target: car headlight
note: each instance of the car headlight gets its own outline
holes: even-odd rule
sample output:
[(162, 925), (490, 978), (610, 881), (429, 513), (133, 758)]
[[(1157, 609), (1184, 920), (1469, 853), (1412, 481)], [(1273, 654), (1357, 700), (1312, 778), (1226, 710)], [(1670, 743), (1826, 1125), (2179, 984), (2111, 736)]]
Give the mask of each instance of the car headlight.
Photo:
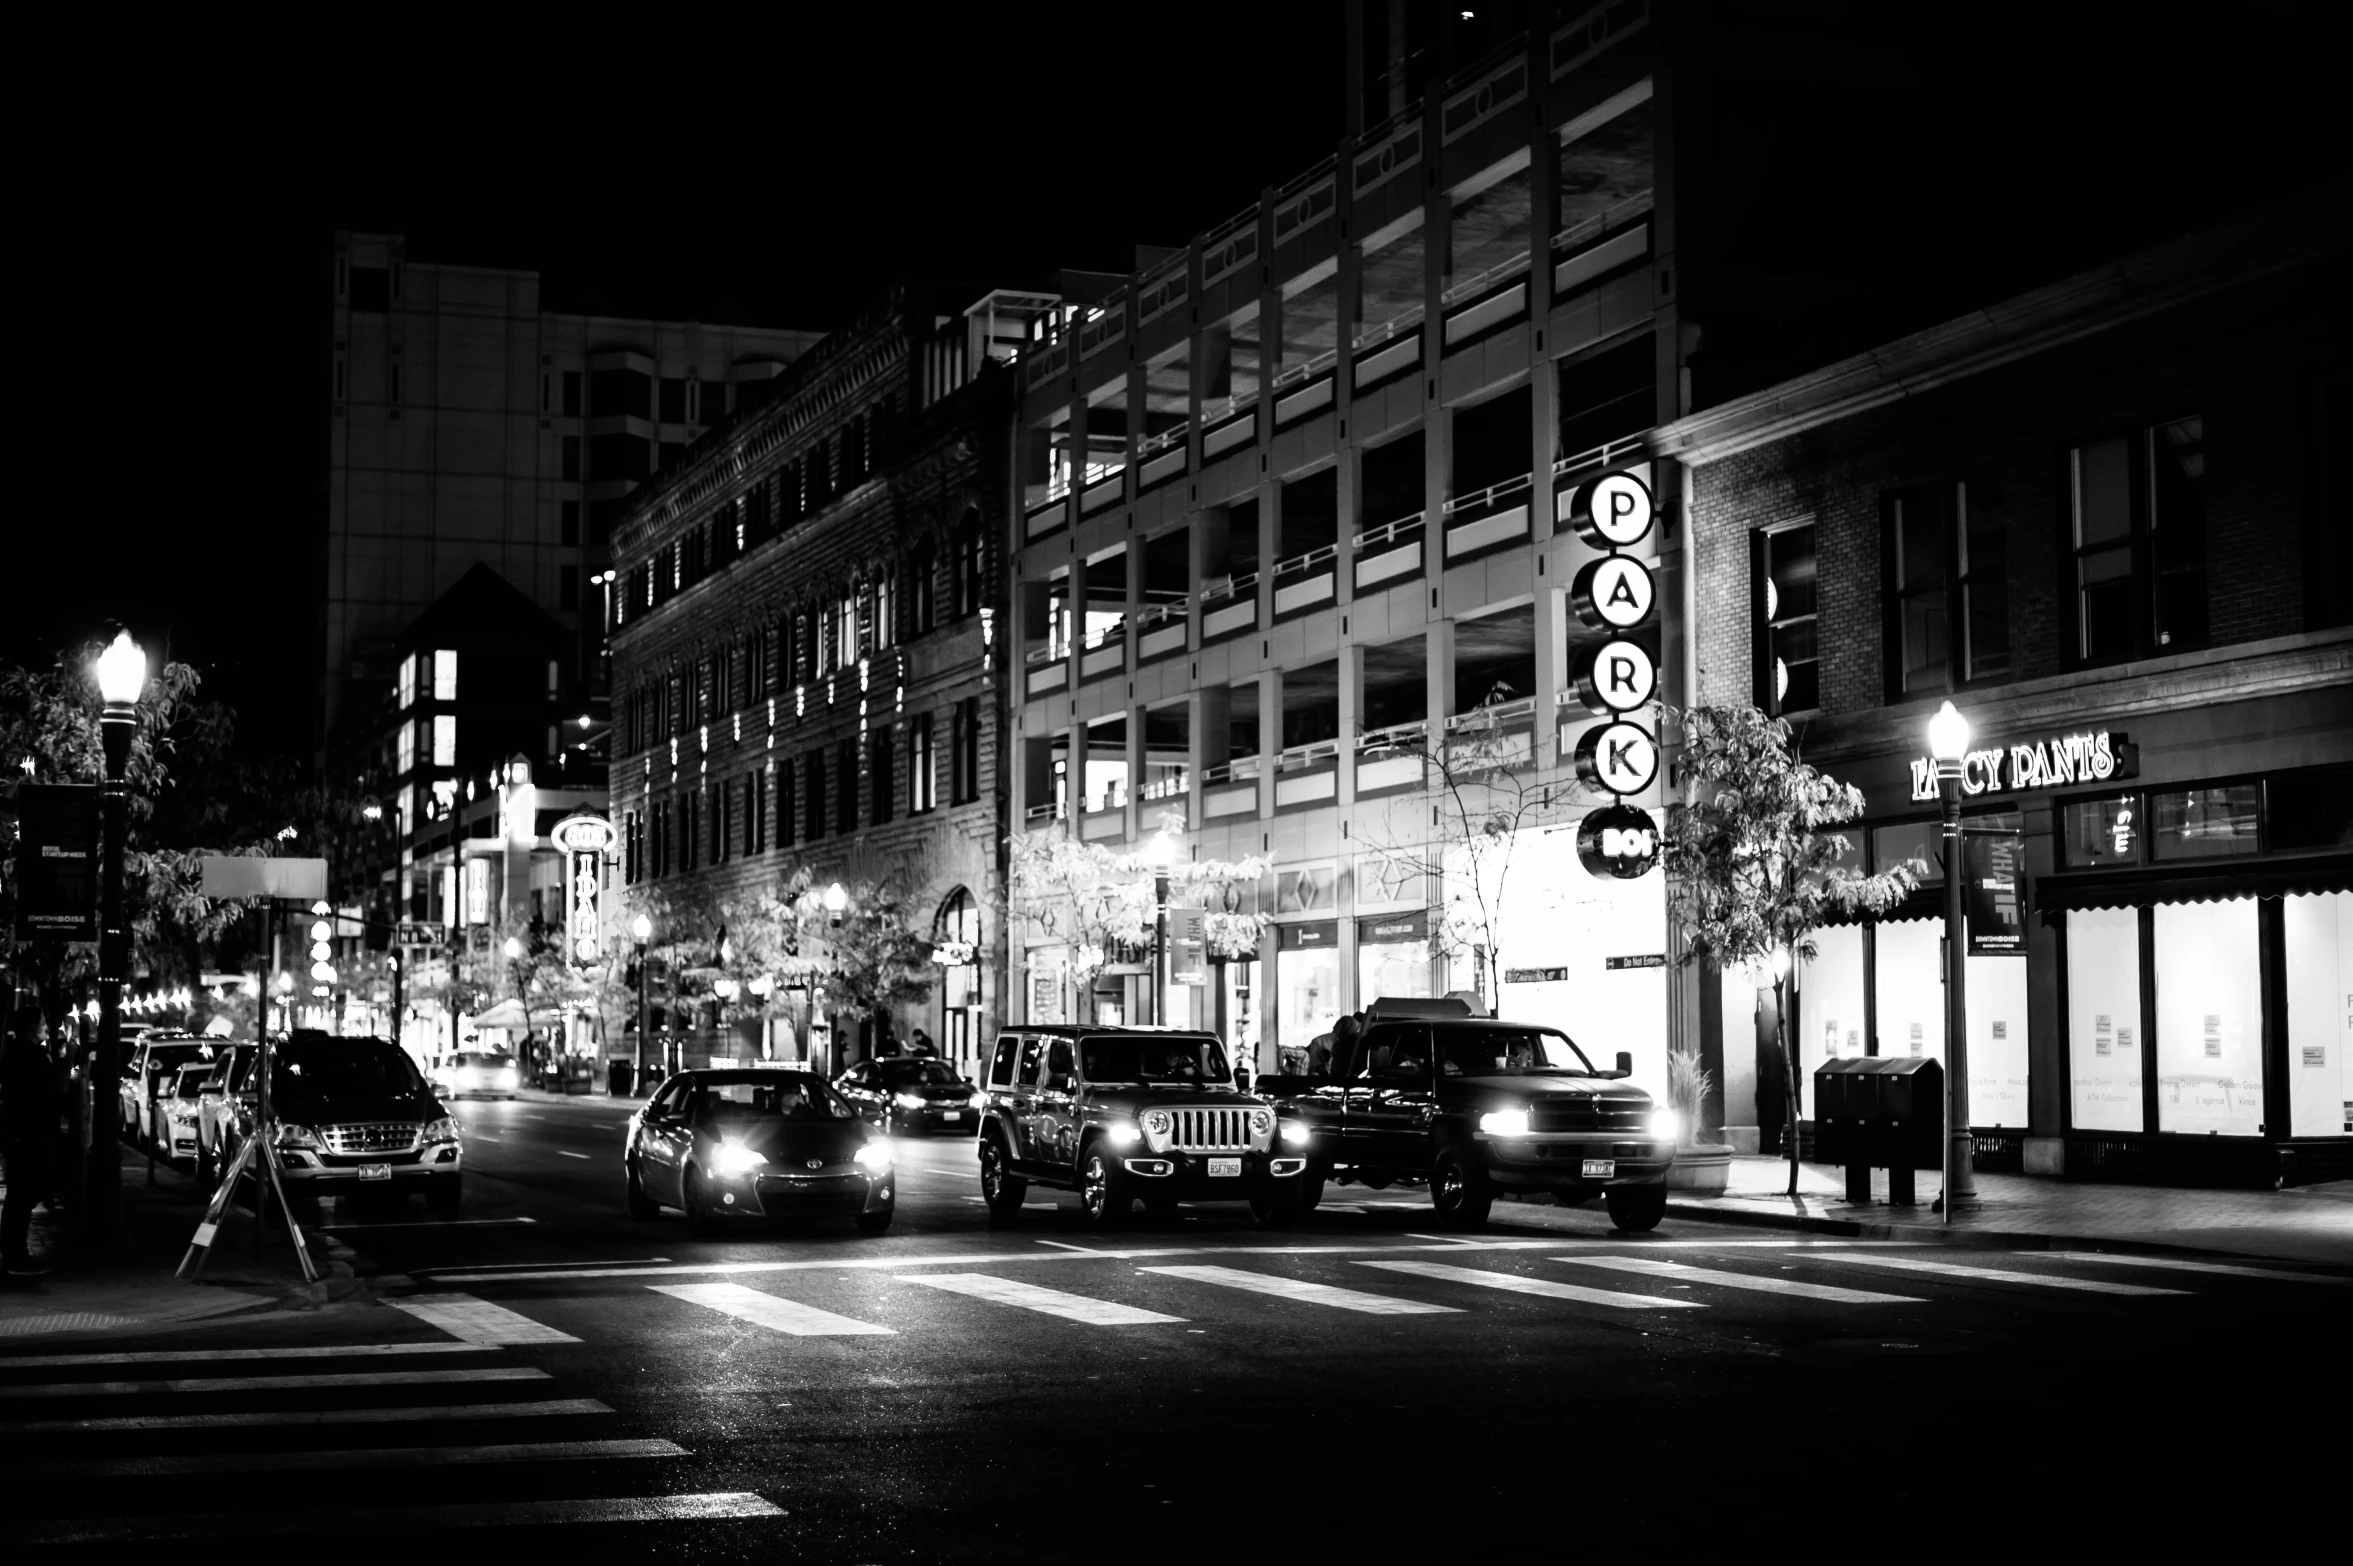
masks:
[(1124, 1148), (1134, 1146), (1141, 1138), (1141, 1132), (1136, 1125), (1129, 1123), (1113, 1123), (1106, 1128), (1105, 1137), (1114, 1148)]
[(424, 1129), (423, 1140), (428, 1143), (456, 1142), (460, 1140), (461, 1130), (460, 1125), (454, 1117), (445, 1116), (428, 1123)]
[(1488, 1135), (1498, 1137), (1520, 1137), (1530, 1134), (1530, 1120), (1526, 1108), (1509, 1108), (1485, 1112), (1478, 1121), (1481, 1131)]
[(986, 1107), (987, 1098), (984, 1093), (976, 1091), (969, 1097), (969, 1107), (974, 1110), (979, 1110)]
[(891, 1167), (893, 1159), (892, 1149), (887, 1141), (878, 1138), (862, 1144), (854, 1154), (857, 1164), (870, 1171), (878, 1173), (886, 1171)]
[(1311, 1128), (1304, 1123), (1295, 1121), (1283, 1122), (1281, 1136), (1284, 1143), (1289, 1146), (1302, 1147), (1308, 1144), (1312, 1136)]
[(275, 1128), (274, 1145), (282, 1148), (317, 1149), (320, 1145), (317, 1135), (311, 1128), (295, 1124), (281, 1123)]
[(1679, 1137), (1681, 1130), (1681, 1118), (1678, 1112), (1668, 1107), (1654, 1110), (1649, 1120), (1649, 1133), (1653, 1138), (1661, 1140), (1674, 1140)]
[(1264, 1108), (1253, 1111), (1250, 1122), (1253, 1135), (1257, 1137), (1264, 1137), (1273, 1129), (1273, 1114)]
[(899, 1107), (911, 1110), (921, 1110), (926, 1103), (919, 1094), (912, 1092), (899, 1092), (894, 1097), (894, 1103)]
[(724, 1176), (739, 1176), (767, 1164), (764, 1156), (743, 1143), (725, 1140), (715, 1149), (710, 1158), (710, 1166), (715, 1173)]

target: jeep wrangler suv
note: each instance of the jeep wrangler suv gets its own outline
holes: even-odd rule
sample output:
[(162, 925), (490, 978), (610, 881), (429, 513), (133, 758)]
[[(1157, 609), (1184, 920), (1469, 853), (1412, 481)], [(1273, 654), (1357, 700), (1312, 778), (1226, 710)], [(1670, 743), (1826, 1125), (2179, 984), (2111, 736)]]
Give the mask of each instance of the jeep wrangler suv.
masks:
[(989, 1073), (978, 1147), (982, 1189), (993, 1223), (1013, 1218), (1031, 1184), (1078, 1192), (1089, 1224), (1100, 1229), (1119, 1226), (1137, 1200), (1157, 1216), (1187, 1201), (1246, 1201), (1261, 1227), (1286, 1225), (1302, 1211), (1301, 1180), (1308, 1161), (1292, 1142), (1304, 1134), (1279, 1127), (1271, 1105), (1236, 1088), (1223, 1046), (1213, 1034), (1176, 1030), (1033, 1025), (1009, 1030), (999, 1037)]

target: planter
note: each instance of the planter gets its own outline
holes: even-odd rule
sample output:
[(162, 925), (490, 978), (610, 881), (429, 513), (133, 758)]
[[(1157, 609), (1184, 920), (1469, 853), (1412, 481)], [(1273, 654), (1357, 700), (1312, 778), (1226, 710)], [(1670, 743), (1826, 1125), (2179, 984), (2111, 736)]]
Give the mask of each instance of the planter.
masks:
[(1678, 1148), (1667, 1178), (1667, 1187), (1671, 1191), (1706, 1197), (1723, 1195), (1728, 1187), (1733, 1149), (1726, 1145), (1704, 1144)]

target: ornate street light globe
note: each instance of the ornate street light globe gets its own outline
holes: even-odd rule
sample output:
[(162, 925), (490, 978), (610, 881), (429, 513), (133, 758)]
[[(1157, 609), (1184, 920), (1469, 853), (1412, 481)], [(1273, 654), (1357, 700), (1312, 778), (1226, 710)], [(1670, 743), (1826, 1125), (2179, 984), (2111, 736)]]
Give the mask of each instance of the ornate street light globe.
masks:
[(147, 672), (145, 654), (125, 629), (118, 632), (113, 642), (96, 659), (96, 673), (103, 699), (110, 704), (135, 705), (144, 687)]
[(1928, 723), (1928, 738), (1932, 756), (1939, 762), (1957, 765), (1966, 755), (1972, 731), (1968, 721), (1947, 699)]
[(649, 916), (642, 913), (634, 918), (631, 928), (635, 941), (641, 945), (649, 940), (653, 930), (652, 922)]
[(1142, 851), (1142, 860), (1157, 870), (1164, 871), (1177, 862), (1180, 856), (1179, 846), (1175, 838), (1168, 832), (1164, 830), (1154, 834)]
[(823, 896), (824, 907), (831, 912), (838, 913), (847, 908), (848, 896), (841, 883), (835, 882), (828, 886)]
[(506, 957), (511, 961), (520, 959), (523, 955), (524, 948), (518, 938), (508, 937), (504, 943), (503, 949)]

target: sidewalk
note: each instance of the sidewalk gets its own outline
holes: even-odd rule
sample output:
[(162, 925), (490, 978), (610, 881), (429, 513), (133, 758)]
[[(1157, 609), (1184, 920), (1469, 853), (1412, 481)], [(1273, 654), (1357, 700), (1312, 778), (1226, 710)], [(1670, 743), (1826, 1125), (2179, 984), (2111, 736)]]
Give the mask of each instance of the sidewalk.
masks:
[(191, 1178), (157, 1163), (153, 1187), (148, 1186), (146, 1156), (122, 1147), (124, 1192), (121, 1229), (112, 1240), (93, 1246), (82, 1243), (69, 1222), (44, 1208), (36, 1211), (32, 1228), (33, 1250), (53, 1267), (45, 1278), (0, 1280), (0, 1342), (53, 1334), (176, 1327), (249, 1311), (313, 1307), (351, 1296), (357, 1290), (347, 1253), (326, 1235), (308, 1234), (322, 1280), (307, 1286), (283, 1232), (274, 1224), (266, 1250), (256, 1258), (253, 1216), (234, 1207), (224, 1218), (202, 1274), (193, 1281), (173, 1276), (201, 1217), (207, 1196)]
[[(2054, 1248), (2073, 1246), (2207, 1251), (2245, 1256), (2353, 1265), (2353, 1182), (2338, 1182), (2271, 1192), (2081, 1182), (2006, 1174), (1976, 1174), (1979, 1203), (1956, 1214), (1949, 1227), (1930, 1206), (1942, 1189), (1939, 1171), (1917, 1172), (1918, 1206), (1893, 1208), (1882, 1197), (1865, 1206), (1845, 1200), (1843, 1169), (1835, 1165), (1801, 1164), (1798, 1196), (1786, 1196), (1788, 1167), (1782, 1158), (1743, 1154), (1733, 1159), (1730, 1189), (1720, 1198), (1677, 1197), (1669, 1202), (1670, 1215), (1857, 1236)], [(1876, 1171), (1874, 1190), (1885, 1192), (1886, 1172)]]

